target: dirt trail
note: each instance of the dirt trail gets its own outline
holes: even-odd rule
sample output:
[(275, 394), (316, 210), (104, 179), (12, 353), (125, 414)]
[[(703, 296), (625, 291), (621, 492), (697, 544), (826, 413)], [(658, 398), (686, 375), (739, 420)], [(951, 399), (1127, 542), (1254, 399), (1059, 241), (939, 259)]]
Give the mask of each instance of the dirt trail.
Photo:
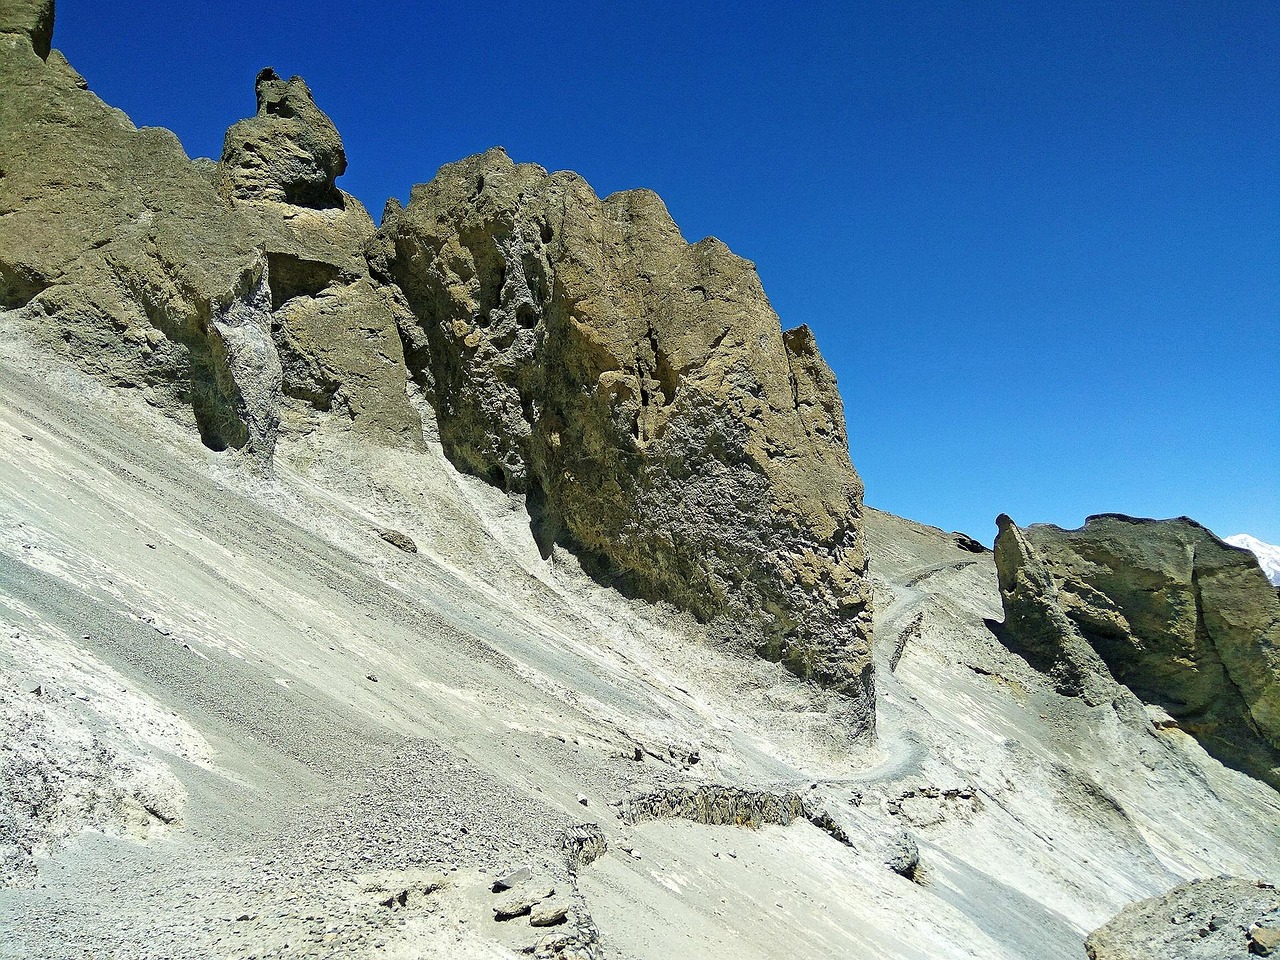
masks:
[[(274, 475), (255, 474), (127, 395), (114, 395), (0, 335), (0, 722), (10, 756), (30, 756), (32, 736), (48, 749), (4, 786), (1, 828), (44, 839), (12, 862), (26, 880), (0, 892), (0, 957), (512, 957), (546, 934), (526, 920), (493, 921), (492, 876), (522, 862), (572, 902), (572, 930), (597, 929), (607, 957), (774, 957), (780, 942), (798, 957), (1064, 957), (1123, 904), (1201, 872), (1277, 873), (1276, 795), (1177, 741), (1118, 715), (1065, 700), (996, 642), (982, 620), (999, 614), (990, 559), (963, 551), (940, 532), (870, 510), (868, 534), (878, 595), (879, 743), (862, 747), (843, 732), (840, 706), (772, 665), (719, 648), (673, 611), (627, 600), (583, 575), (570, 555), (541, 556), (521, 503), (454, 472), (435, 445), (416, 455), (353, 446), (339, 434), (284, 438)], [(626, 822), (623, 801), (667, 788), (709, 787), (805, 797), (848, 825), (849, 844), (804, 820), (752, 830), (685, 821)], [(599, 823), (608, 851), (571, 878), (562, 845), (566, 827)], [(882, 841), (902, 835), (918, 846), (921, 868), (914, 882), (884, 866)], [(417, 553), (403, 553), (377, 535), (389, 527), (413, 539)]]

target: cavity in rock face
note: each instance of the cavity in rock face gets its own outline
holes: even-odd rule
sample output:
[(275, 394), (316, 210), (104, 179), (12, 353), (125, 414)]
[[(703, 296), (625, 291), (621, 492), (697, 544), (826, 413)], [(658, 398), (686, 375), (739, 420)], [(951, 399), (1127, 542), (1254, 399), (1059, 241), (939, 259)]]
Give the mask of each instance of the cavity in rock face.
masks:
[(51, 51), (51, 42), (54, 24), (54, 0), (0, 0), (0, 34), (14, 34), (25, 36), (29, 41), (36, 55), (43, 59), (48, 59)]
[(833, 376), (805, 327), (784, 334), (752, 267), (714, 238), (687, 245), (656, 194), (638, 189), (599, 199), (579, 176), (514, 162), (497, 149), (444, 167), (432, 182), (415, 187), (407, 210), (391, 209), (383, 224), (391, 272), (407, 296), (417, 321), (402, 330), (410, 370), (435, 402), (446, 452), (459, 467), (509, 490), (526, 492), (542, 543), (565, 542), (597, 561), (602, 575), (628, 591), (669, 601), (748, 640), (760, 654), (856, 700), (868, 728), (872, 722), (869, 592), (861, 522), (862, 485), (849, 460), (842, 407)]
[(1219, 759), (1280, 788), (1280, 600), (1250, 553), (1224, 543), (1202, 526), (1186, 518), (1159, 521), (1105, 515), (1092, 517), (1077, 531), (1042, 524), (1019, 529), (1007, 516), (1000, 517), (995, 556), (1005, 617), (1003, 640), (1037, 667), (1053, 675), (1060, 691), (1103, 703), (1106, 686), (1113, 677), (1146, 702), (1158, 704)]

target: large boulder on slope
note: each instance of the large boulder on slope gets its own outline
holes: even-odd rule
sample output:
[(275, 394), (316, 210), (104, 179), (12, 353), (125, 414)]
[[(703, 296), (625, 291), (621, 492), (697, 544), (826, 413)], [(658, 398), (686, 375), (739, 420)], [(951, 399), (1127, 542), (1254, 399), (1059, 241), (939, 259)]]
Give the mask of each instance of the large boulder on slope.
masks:
[(784, 333), (752, 266), (714, 238), (687, 244), (656, 194), (638, 189), (599, 199), (579, 175), (514, 162), (496, 149), (444, 167), (432, 182), (414, 188), (408, 208), (383, 218), (390, 270), (407, 295), (417, 322), (404, 332), (410, 369), (434, 401), (446, 452), (458, 466), (508, 489), (527, 492), (544, 537), (573, 545), (623, 587), (720, 623), (796, 673), (852, 696), (871, 725), (870, 599), (861, 518), (862, 485), (849, 460), (843, 410), (833, 376), (806, 327)]
[(1132, 904), (1086, 938), (1085, 951), (1090, 960), (1245, 960), (1276, 954), (1276, 935), (1280, 933), (1280, 892), (1270, 883), (1222, 877), (1185, 883), (1158, 897)]
[(1280, 600), (1250, 552), (1226, 544), (1202, 526), (1186, 518), (1158, 521), (1105, 514), (1091, 518), (1077, 531), (1039, 524), (1020, 529), (1006, 516), (1000, 517), (995, 556), (1005, 617), (1003, 640), (1037, 667), (1053, 676), (1060, 691), (1097, 703), (1106, 699), (1108, 683), (1114, 679), (1148, 703), (1158, 704), (1220, 760), (1280, 787)]

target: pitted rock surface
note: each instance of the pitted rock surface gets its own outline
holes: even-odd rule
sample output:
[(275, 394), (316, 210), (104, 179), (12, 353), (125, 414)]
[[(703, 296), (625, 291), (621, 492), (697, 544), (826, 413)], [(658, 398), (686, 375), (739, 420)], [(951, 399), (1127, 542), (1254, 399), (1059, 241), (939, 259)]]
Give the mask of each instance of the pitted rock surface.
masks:
[(762, 655), (854, 699), (868, 728), (871, 720), (870, 603), (861, 521), (862, 485), (849, 460), (843, 412), (833, 376), (805, 327), (783, 333), (752, 265), (712, 238), (688, 245), (657, 196), (643, 189), (599, 199), (578, 175), (512, 162), (500, 148), (444, 167), (432, 182), (414, 188), (409, 206), (383, 219), (391, 270), (407, 296), (417, 321), (404, 331), (410, 370), (435, 402), (445, 451), (458, 466), (508, 489), (527, 492), (544, 543), (562, 542), (597, 560), (604, 577), (647, 598), (669, 601), (746, 639)]
[(1267, 882), (1218, 877), (1183, 884), (1162, 895), (1130, 905), (1087, 938), (1086, 951), (1090, 960), (1249, 960), (1252, 956), (1268, 956), (1263, 927), (1280, 905), (1280, 892)]
[(257, 116), (238, 122), (226, 132), (221, 167), (221, 187), (230, 196), (242, 199), (271, 199), (309, 207), (342, 206), (344, 199), (334, 182), (346, 169), (347, 161), (341, 137), (329, 117), (316, 106), (310, 90), (301, 77), (279, 78), (270, 66), (261, 71), (255, 81)]

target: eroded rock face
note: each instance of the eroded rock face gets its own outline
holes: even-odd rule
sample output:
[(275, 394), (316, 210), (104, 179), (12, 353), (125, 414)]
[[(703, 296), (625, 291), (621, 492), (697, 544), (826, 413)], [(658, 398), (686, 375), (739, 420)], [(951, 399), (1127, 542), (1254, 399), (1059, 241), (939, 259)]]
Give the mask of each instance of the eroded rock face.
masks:
[(1147, 702), (1159, 705), (1218, 758), (1280, 788), (1280, 601), (1250, 553), (1226, 544), (1187, 517), (1159, 522), (1105, 514), (1091, 518), (1077, 531), (1042, 524), (1019, 529), (1007, 516), (1001, 516), (995, 554), (1005, 615), (1004, 640), (1038, 668), (1052, 675), (1061, 691), (1099, 704), (1109, 698), (1108, 685), (1114, 678)]
[(234, 124), (225, 135), (221, 165), (221, 186), (227, 195), (239, 199), (283, 201), (294, 205), (320, 208), (342, 206), (345, 199), (334, 182), (346, 169), (346, 156), (341, 137), (329, 117), (316, 106), (310, 90), (300, 76), (281, 80), (269, 66), (260, 72), (255, 83), (257, 115)]
[(511, 490), (526, 491), (546, 541), (562, 540), (592, 556), (624, 587), (690, 610), (703, 620), (728, 622), (762, 654), (865, 705), (864, 720), (871, 724), (870, 610), (861, 531), (861, 484), (849, 461), (842, 407), (833, 376), (805, 327), (784, 334), (752, 267), (713, 238), (687, 245), (656, 194), (638, 189), (599, 199), (579, 176), (512, 161), (499, 149), (444, 167), (432, 182), (415, 187), (408, 208), (383, 218), (390, 271), (406, 293), (418, 322), (404, 330), (410, 370), (435, 402), (446, 452), (460, 467)]
[(1085, 949), (1090, 960), (1247, 960), (1252, 957), (1273, 955), (1278, 941), (1275, 934), (1280, 930), (1280, 894), (1271, 883), (1222, 877), (1184, 883), (1165, 894), (1129, 906), (1088, 937)]
[[(260, 167), (235, 154), (224, 165), (190, 161), (173, 133), (155, 128), (136, 129), (124, 114), (99, 100), (57, 51), (47, 52), (53, 5), (9, 2), (0, 8), (0, 227), (0, 310), (18, 310), (31, 330), (110, 385), (139, 389), (157, 406), (192, 422), (211, 449), (243, 449), (259, 462), (269, 462), (281, 427), (305, 431), (324, 413), (379, 442), (420, 443), (420, 421), (408, 403), (396, 313), (408, 310), (395, 291), (372, 283), (363, 251), (376, 232), (368, 213), (332, 184), (345, 165), (340, 139), (299, 80), (282, 81), (265, 71), (257, 83), (261, 116), (236, 125), (228, 142), (260, 144)], [(266, 178), (256, 193), (251, 169)], [(298, 204), (324, 201), (322, 210)]]
[(112, 384), (145, 389), (157, 405), (187, 410), (211, 448), (246, 447), (266, 458), (273, 448), (278, 364), (262, 295), (267, 266), (260, 252), (239, 240), (235, 218), (206, 179), (196, 172), (173, 134), (159, 129), (135, 129), (125, 116), (94, 97), (56, 51), (41, 60), (25, 35), (0, 33), (0, 211), (0, 308), (26, 308), (34, 328), (91, 372)]

